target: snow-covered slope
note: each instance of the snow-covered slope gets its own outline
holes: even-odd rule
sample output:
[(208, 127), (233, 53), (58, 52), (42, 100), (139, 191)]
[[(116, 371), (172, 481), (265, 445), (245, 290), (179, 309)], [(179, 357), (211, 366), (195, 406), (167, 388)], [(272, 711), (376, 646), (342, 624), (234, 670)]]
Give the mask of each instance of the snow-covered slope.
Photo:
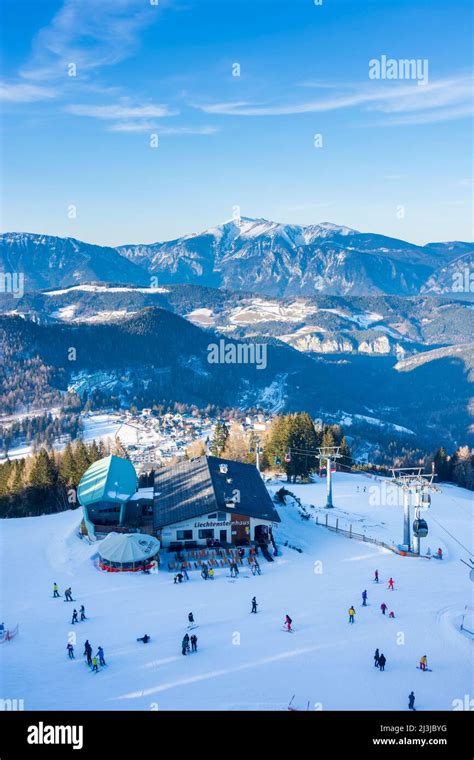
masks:
[[(278, 509), (283, 520), (275, 534), (283, 552), (273, 564), (262, 561), (263, 574), (257, 578), (244, 571), (236, 582), (230, 582), (225, 570), (217, 570), (215, 580), (205, 582), (193, 571), (190, 582), (177, 586), (165, 568), (156, 575), (102, 573), (93, 562), (97, 547), (77, 538), (79, 511), (35, 518), (5, 520), (0, 523), (0, 547), (2, 560), (1, 615), (7, 626), (20, 623), (20, 635), (0, 647), (2, 694), (25, 699), (25, 709), (106, 709), (129, 710), (205, 709), (284, 710), (293, 695), (296, 707), (331, 710), (365, 709), (406, 710), (408, 693), (414, 689), (417, 709), (453, 709), (453, 701), (472, 693), (472, 642), (457, 629), (465, 604), (472, 604), (472, 584), (460, 559), (472, 555), (472, 493), (447, 485), (441, 494), (435, 494), (428, 518), (430, 534), (423, 547), (444, 548), (444, 561), (404, 558), (370, 544), (348, 539), (302, 519), (294, 502)], [(397, 539), (402, 529), (401, 508), (369, 506), (369, 489), (373, 482), (365, 476), (335, 475), (334, 497), (340, 519), (349, 520), (370, 535)], [(51, 597), (54, 580), (62, 590), (71, 585), (77, 604), (84, 603), (89, 620), (76, 626), (69, 625), (72, 605)], [(84, 639), (104, 647), (108, 667), (93, 675), (82, 659)], [(184, 658), (179, 650), (190, 610), (198, 621), (198, 653)], [(305, 504), (324, 504), (324, 482), (290, 487)], [(372, 659), (376, 646), (388, 657), (385, 674), (374, 668)], [(66, 658), (67, 636), (77, 635), (76, 661)], [(288, 635), (281, 627), (286, 612), (292, 616), (297, 632)], [(423, 673), (415, 668), (419, 657), (426, 653), (433, 672)], [(382, 616), (379, 607), (383, 600), (396, 612), (395, 620)], [(356, 608), (356, 625), (348, 625), (347, 610), (352, 603)], [(255, 594), (260, 607), (257, 615), (250, 615), (250, 599)], [(147, 632), (153, 639), (146, 647), (135, 640)], [(361, 592), (368, 589), (369, 607), (361, 607)], [(386, 582), (393, 575), (396, 591), (387, 591)], [(379, 570), (381, 585), (372, 583), (374, 568)], [(282, 546), (286, 542), (303, 551)], [(271, 491), (282, 486), (273, 481)]]

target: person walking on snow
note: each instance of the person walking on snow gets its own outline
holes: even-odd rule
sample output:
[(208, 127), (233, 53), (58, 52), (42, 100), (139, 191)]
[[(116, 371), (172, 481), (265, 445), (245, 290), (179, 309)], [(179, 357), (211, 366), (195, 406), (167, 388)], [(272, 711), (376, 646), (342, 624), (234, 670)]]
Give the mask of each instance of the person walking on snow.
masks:
[(189, 650), (189, 644), (190, 638), (188, 634), (185, 634), (182, 641), (182, 655), (185, 656)]
[(209, 570), (209, 574), (208, 572), (209, 577), (211, 580), (214, 579), (214, 569), (211, 567)]
[(353, 624), (354, 622), (355, 610), (353, 606), (352, 605), (349, 609), (348, 613), (349, 615), (349, 623)]
[(393, 590), (394, 590), (394, 582), (392, 577), (391, 576), (388, 582), (388, 589)]
[(99, 668), (98, 667), (98, 663), (97, 656), (94, 656), (92, 659), (92, 671), (97, 672), (98, 672)]
[(408, 703), (408, 707), (410, 710), (414, 710), (415, 696), (413, 690), (408, 697), (409, 702)]
[(292, 631), (291, 630), (292, 620), (288, 614), (286, 614), (285, 619), (285, 623), (287, 627), (288, 632)]
[(84, 655), (86, 656), (88, 665), (91, 666), (92, 662), (92, 648), (88, 639), (85, 643)]
[(377, 568), (375, 571), (374, 578), (374, 580), (377, 584), (379, 581), (379, 576)]
[(254, 596), (251, 601), (252, 606), (251, 611), (251, 613), (257, 613), (257, 604), (256, 597)]
[(102, 667), (106, 665), (105, 660), (104, 652), (103, 648), (99, 645), (96, 657), (98, 657), (100, 666)]
[(58, 598), (60, 597), (58, 589), (58, 584), (55, 582), (53, 585), (53, 596), (54, 598)]
[(380, 657), (379, 650), (378, 647), (375, 651), (374, 658), (374, 665), (375, 667), (379, 667), (379, 661)]
[(70, 659), (74, 659), (74, 648), (72, 644), (68, 642), (67, 647), (68, 655)]
[(194, 617), (192, 612), (191, 611), (188, 615), (189, 626), (194, 625), (195, 621), (194, 622)]
[(197, 637), (196, 635), (192, 635), (190, 638), (191, 646), (191, 651), (193, 652), (197, 652)]
[(79, 622), (78, 619), (78, 614), (76, 609), (73, 610), (72, 620), (72, 624)]
[(386, 659), (382, 652), (379, 658), (379, 667), (380, 671), (384, 671), (386, 662)]
[(363, 606), (367, 606), (367, 590), (364, 590), (362, 593), (362, 597), (363, 603), (362, 601)]
[(80, 610), (80, 620), (83, 621), (86, 619), (85, 613), (85, 609), (84, 605), (81, 605)]
[(382, 614), (385, 615), (387, 607), (387, 605), (383, 602), (380, 607), (381, 611), (382, 609)]
[(424, 655), (420, 658), (420, 668), (422, 671), (426, 671), (427, 669), (427, 657), (428, 656)]

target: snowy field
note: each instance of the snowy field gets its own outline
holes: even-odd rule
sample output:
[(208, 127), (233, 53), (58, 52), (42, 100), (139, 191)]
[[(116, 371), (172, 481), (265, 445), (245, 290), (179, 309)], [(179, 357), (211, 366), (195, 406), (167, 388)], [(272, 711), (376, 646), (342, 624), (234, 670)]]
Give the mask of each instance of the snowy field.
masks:
[[(97, 570), (93, 560), (98, 547), (77, 538), (79, 511), (35, 518), (4, 520), (0, 523), (1, 580), (0, 617), (8, 628), (19, 622), (21, 632), (12, 641), (0, 644), (1, 697), (24, 699), (26, 709), (208, 710), (285, 710), (292, 696), (298, 709), (349, 710), (406, 710), (409, 691), (414, 690), (418, 710), (452, 710), (454, 700), (474, 695), (472, 663), (473, 642), (458, 629), (465, 605), (473, 602), (468, 568), (459, 561), (473, 555), (472, 493), (452, 486), (443, 486), (443, 493), (434, 495), (432, 509), (425, 515), (431, 532), (422, 549), (443, 547), (445, 559), (403, 558), (387, 550), (338, 535), (316, 525), (312, 518), (325, 501), (324, 481), (309, 485), (288, 486), (306, 505), (315, 504), (310, 520), (303, 520), (294, 501), (279, 509), (283, 522), (275, 533), (280, 547), (286, 541), (303, 552), (284, 547), (274, 564), (261, 559), (262, 576), (253, 577), (246, 569), (234, 583), (223, 569), (217, 570), (215, 580), (203, 581), (195, 571), (188, 583), (173, 585), (173, 576), (164, 569), (157, 574), (108, 574)], [(370, 506), (367, 476), (336, 473), (334, 480), (335, 517), (384, 540), (401, 540), (402, 508)], [(95, 675), (86, 665), (81, 654), (86, 637), (95, 649), (102, 644), (108, 666)], [(198, 652), (183, 658), (180, 648), (190, 610), (197, 621)], [(62, 591), (71, 585), (76, 605), (51, 597), (54, 580)], [(71, 627), (72, 607), (84, 603), (89, 620)], [(67, 660), (66, 639), (72, 629), (77, 636), (76, 661)], [(387, 656), (386, 672), (382, 673), (372, 665), (376, 646)], [(296, 630), (291, 635), (282, 629), (285, 613), (290, 613)], [(396, 614), (395, 620), (382, 616), (379, 606), (383, 600)], [(433, 672), (422, 672), (415, 667), (424, 653)], [(356, 623), (350, 627), (346, 611), (352, 603), (356, 609)], [(251, 596), (258, 597), (258, 615), (250, 615)], [(146, 632), (153, 638), (147, 646), (135, 641)], [(369, 607), (361, 607), (361, 592), (367, 588)], [(395, 579), (395, 592), (386, 589), (389, 576)], [(381, 584), (372, 582), (375, 567), (379, 570)], [(270, 491), (282, 486), (273, 482)]]

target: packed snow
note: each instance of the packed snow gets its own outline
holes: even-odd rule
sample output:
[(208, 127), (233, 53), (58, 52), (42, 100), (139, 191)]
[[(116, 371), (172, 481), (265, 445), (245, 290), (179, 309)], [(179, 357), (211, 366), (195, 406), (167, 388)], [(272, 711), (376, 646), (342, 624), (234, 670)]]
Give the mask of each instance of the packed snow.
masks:
[[(234, 582), (225, 569), (218, 569), (214, 580), (203, 581), (197, 571), (190, 572), (190, 581), (175, 585), (166, 564), (171, 555), (164, 555), (159, 573), (147, 575), (139, 573), (108, 574), (97, 569), (97, 545), (78, 538), (79, 510), (49, 516), (3, 520), (0, 524), (0, 543), (3, 571), (0, 619), (10, 628), (19, 623), (19, 635), (0, 645), (0, 668), (3, 698), (24, 699), (25, 709), (204, 710), (285, 710), (292, 698), (297, 709), (361, 709), (406, 710), (408, 694), (414, 689), (418, 710), (452, 710), (454, 700), (473, 694), (472, 667), (472, 639), (458, 629), (466, 606), (473, 603), (468, 568), (459, 561), (473, 555), (472, 493), (444, 484), (426, 517), (431, 533), (422, 542), (422, 550), (443, 548), (444, 560), (402, 557), (386, 549), (334, 533), (316, 524), (315, 517), (346, 520), (372, 537), (401, 540), (402, 521), (401, 507), (374, 505), (374, 488), (383, 484), (362, 475), (336, 473), (334, 477), (334, 511), (324, 510), (326, 484), (322, 480), (312, 484), (287, 486), (306, 506), (304, 512), (291, 497), (279, 509), (282, 522), (274, 532), (281, 553), (272, 564), (261, 558), (262, 576), (253, 576), (245, 568)], [(198, 652), (183, 658), (180, 645), (192, 610), (197, 624)], [(101, 644), (108, 666), (93, 674), (82, 657), (85, 639), (90, 639), (94, 655)], [(55, 580), (62, 591), (71, 585), (75, 604), (53, 598), (52, 591)], [(72, 608), (85, 604), (87, 620), (71, 627)], [(387, 659), (385, 673), (375, 668), (372, 657), (377, 646)], [(66, 646), (71, 631), (77, 638), (74, 661), (67, 659)], [(418, 659), (426, 653), (432, 673), (417, 670)], [(282, 624), (287, 613), (292, 617), (295, 633), (286, 633)], [(380, 604), (385, 601), (396, 619), (381, 615)], [(356, 606), (355, 625), (348, 625), (349, 605)], [(259, 605), (257, 615), (249, 614), (254, 594)], [(147, 632), (152, 637), (147, 646), (136, 640)], [(362, 590), (368, 590), (368, 607), (361, 607)], [(267, 486), (273, 492), (284, 484), (274, 480)], [(386, 589), (389, 576), (395, 580), (395, 591)], [(376, 567), (380, 577), (379, 586), (372, 581)]]

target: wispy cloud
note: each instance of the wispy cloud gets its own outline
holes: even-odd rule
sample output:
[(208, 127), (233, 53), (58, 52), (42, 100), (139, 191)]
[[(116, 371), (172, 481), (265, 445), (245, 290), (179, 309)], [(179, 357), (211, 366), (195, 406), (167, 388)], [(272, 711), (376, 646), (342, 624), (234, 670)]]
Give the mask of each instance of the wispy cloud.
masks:
[(132, 54), (138, 46), (141, 31), (158, 19), (158, 8), (143, 0), (66, 0), (52, 19), (50, 23), (38, 32), (33, 44), (31, 57), (19, 73), (24, 77), (33, 80), (46, 80), (65, 76), (66, 68), (69, 63), (75, 63), (79, 75), (89, 72), (100, 67), (117, 63)]
[(27, 83), (12, 83), (0, 82), (0, 100), (12, 103), (28, 103), (47, 100), (50, 100), (56, 97), (56, 91), (52, 88), (35, 85)]
[(89, 104), (73, 104), (66, 106), (65, 110), (74, 115), (94, 118), (102, 120), (131, 120), (155, 118), (160, 118), (175, 115), (179, 112), (171, 109), (165, 105), (153, 105), (149, 104), (145, 105), (133, 106), (121, 104), (97, 105)]
[[(234, 101), (198, 104), (194, 102), (193, 106), (206, 113), (217, 115), (242, 116), (279, 116), (326, 112), (357, 107), (386, 114), (399, 114), (398, 119), (393, 118), (386, 123), (402, 123), (402, 118), (408, 124), (410, 117), (401, 115), (412, 113), (411, 124), (459, 118), (471, 112), (472, 104), (472, 81), (470, 76), (462, 75), (430, 82), (421, 88), (416, 82), (397, 82), (390, 85), (376, 81), (358, 88), (353, 85), (346, 86), (346, 91), (336, 95), (322, 96), (316, 99), (279, 103), (253, 103), (249, 101)], [(319, 82), (316, 87), (322, 87)]]
[(164, 135), (212, 135), (219, 131), (216, 127), (169, 127), (159, 126), (150, 122), (145, 121), (143, 122), (121, 122), (108, 126), (107, 131), (113, 132), (134, 133), (149, 132), (156, 131), (159, 136)]

